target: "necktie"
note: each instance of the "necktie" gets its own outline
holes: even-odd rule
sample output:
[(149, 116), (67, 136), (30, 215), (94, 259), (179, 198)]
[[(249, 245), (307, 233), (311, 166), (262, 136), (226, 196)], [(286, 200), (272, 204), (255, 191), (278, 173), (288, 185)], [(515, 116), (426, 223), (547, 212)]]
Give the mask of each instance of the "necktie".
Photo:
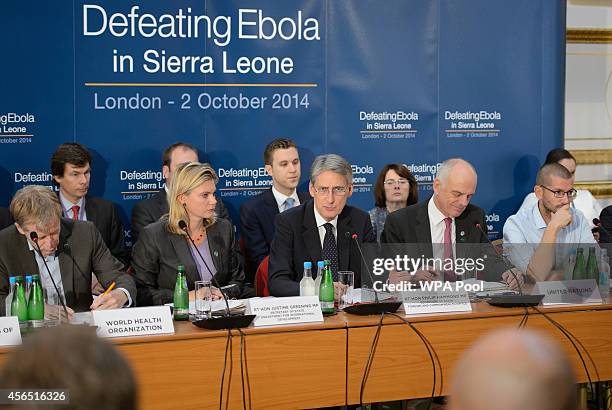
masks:
[(326, 223), (323, 225), (326, 231), (324, 238), (323, 245), (323, 250), (322, 254), (324, 259), (330, 261), (330, 266), (332, 271), (333, 277), (335, 283), (338, 279), (337, 271), (338, 273), (338, 255), (336, 242), (335, 237), (333, 233), (333, 225), (330, 223)]
[(295, 203), (295, 199), (290, 197), (285, 200), (285, 207), (284, 209), (285, 211), (294, 207)]
[(75, 205), (71, 207), (71, 209), (73, 214), (72, 219), (74, 220), (78, 220), (79, 218), (79, 213), (80, 207), (77, 205)]
[[(449, 259), (454, 261), (451, 235), (452, 233), (452, 219), (448, 217), (444, 219), (445, 224), (444, 237), (444, 267)], [(454, 272), (454, 267), (452, 265), (451, 269), (444, 271), (444, 280), (450, 282), (456, 281), (456, 276)]]

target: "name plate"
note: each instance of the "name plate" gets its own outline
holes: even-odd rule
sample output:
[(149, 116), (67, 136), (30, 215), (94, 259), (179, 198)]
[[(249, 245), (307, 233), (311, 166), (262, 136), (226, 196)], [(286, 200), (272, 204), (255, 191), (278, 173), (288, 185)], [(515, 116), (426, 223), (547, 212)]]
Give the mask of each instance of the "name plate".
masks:
[(472, 310), (467, 291), (443, 291), (439, 292), (431, 291), (410, 291), (402, 293), (404, 309), (407, 315), (414, 314), (432, 313), (453, 312), (469, 312)]
[(0, 317), (0, 346), (9, 346), (20, 345), (22, 342), (19, 323), (16, 316), (11, 316), (7, 317)]
[(603, 303), (597, 285), (594, 279), (589, 279), (585, 280), (551, 281), (537, 282), (533, 290), (533, 294), (544, 294), (543, 305), (568, 304), (588, 304)]
[(151, 307), (129, 308), (105, 310), (96, 310), (92, 311), (94, 323), (98, 328), (97, 333), (99, 337), (109, 337), (136, 336), (162, 334), (170, 334), (174, 333), (174, 328), (169, 306), (153, 306)]
[(300, 297), (261, 298), (249, 299), (247, 306), (247, 314), (256, 314), (253, 324), (255, 327), (262, 326), (279, 325), (290, 324), (316, 322), (323, 322), (323, 317), (318, 298), (317, 296), (304, 296)]

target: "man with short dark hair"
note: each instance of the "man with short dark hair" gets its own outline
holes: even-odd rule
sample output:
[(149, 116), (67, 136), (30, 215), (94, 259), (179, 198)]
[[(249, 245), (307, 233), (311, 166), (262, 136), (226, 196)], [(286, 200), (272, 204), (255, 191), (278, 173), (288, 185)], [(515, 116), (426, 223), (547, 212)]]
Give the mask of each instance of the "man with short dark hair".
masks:
[(309, 198), (308, 194), (296, 190), (301, 174), (301, 164), (296, 144), (291, 139), (280, 138), (272, 141), (265, 148), (263, 157), (266, 171), (272, 177), (273, 183), (272, 187), (242, 204), (240, 208), (241, 232), (246, 250), (246, 256), (245, 270), (247, 281), (253, 281), (255, 272), (261, 262), (270, 252), (270, 245), (274, 236), (275, 228), (275, 219), (278, 214), (306, 202)]
[[(100, 233), (91, 222), (62, 218), (62, 210), (58, 197), (49, 188), (35, 185), (30, 185), (18, 190), (11, 202), (10, 209), (16, 223), (0, 231), (0, 314), (4, 314), (5, 306), (4, 301), (9, 292), (9, 276), (20, 275), (40, 274), (42, 285), (49, 297), (65, 299), (69, 315), (74, 311), (81, 311), (118, 308), (131, 305), (136, 299), (136, 289), (133, 278), (125, 272), (124, 267), (110, 252), (104, 243)], [(106, 290), (115, 282), (116, 287), (108, 293), (93, 299), (91, 290), (92, 273)]]
[(64, 143), (57, 148), (51, 159), (51, 169), (54, 183), (59, 186), (59, 197), (62, 208), (63, 216), (72, 220), (91, 221), (99, 231), (105, 243), (113, 255), (127, 267), (129, 263), (129, 253), (125, 245), (123, 227), (117, 207), (114, 203), (105, 199), (88, 195), (92, 158), (87, 149), (79, 143)]
[(137, 406), (137, 387), (134, 375), (127, 361), (115, 346), (107, 341), (97, 337), (95, 328), (82, 326), (61, 326), (40, 329), (25, 337), (22, 346), (16, 347), (5, 355), (6, 360), (0, 373), (0, 388), (14, 391), (32, 389), (40, 389), (44, 391), (56, 389), (66, 389), (66, 403), (62, 404), (57, 403), (51, 404), (47, 401), (37, 401), (19, 402), (14, 408), (41, 409), (56, 408), (76, 410), (100, 409), (105, 410), (135, 410)]
[(319, 155), (313, 162), (310, 173), (309, 193), (315, 199), (279, 214), (276, 218), (276, 232), (272, 241), (269, 262), (269, 279), (268, 283), (270, 294), (274, 296), (299, 296), (299, 283), (303, 275), (303, 262), (310, 261), (314, 267), (321, 260), (330, 260), (332, 273), (336, 279), (338, 271), (354, 271), (355, 287), (359, 287), (361, 283), (361, 258), (357, 247), (352, 242), (356, 240), (360, 243), (375, 243), (376, 240), (368, 213), (345, 204), (353, 191), (351, 165), (343, 158), (336, 154)]
[(518, 269), (532, 277), (537, 281), (561, 279), (559, 270), (564, 269), (565, 255), (556, 245), (561, 244), (595, 244), (589, 223), (580, 211), (570, 206), (577, 193), (573, 186), (573, 176), (564, 166), (558, 163), (550, 163), (541, 167), (537, 175), (534, 191), (538, 201), (529, 207), (522, 207), (517, 214), (510, 216), (504, 225), (504, 247), (508, 252), (510, 260)]
[[(179, 165), (190, 162), (199, 162), (197, 150), (190, 144), (182, 142), (176, 142), (164, 150), (162, 157), (162, 171), (165, 182), (165, 188), (149, 198), (137, 203), (132, 210), (131, 223), (131, 232), (133, 244), (137, 241), (140, 233), (146, 226), (159, 220), (162, 215), (168, 213), (169, 209), (167, 198), (168, 189), (174, 172)], [(228, 212), (222, 200), (218, 199), (215, 211), (218, 217), (230, 220)]]

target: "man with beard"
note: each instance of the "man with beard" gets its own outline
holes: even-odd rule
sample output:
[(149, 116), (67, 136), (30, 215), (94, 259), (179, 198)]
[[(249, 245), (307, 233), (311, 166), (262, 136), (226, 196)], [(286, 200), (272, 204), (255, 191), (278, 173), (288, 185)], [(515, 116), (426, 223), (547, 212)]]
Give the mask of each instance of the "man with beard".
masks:
[(508, 218), (504, 226), (504, 247), (508, 252), (511, 262), (519, 269), (537, 281), (561, 279), (563, 264), (567, 259), (564, 250), (570, 246), (563, 247), (559, 244), (595, 244), (589, 223), (580, 211), (570, 206), (577, 192), (573, 187), (573, 178), (571, 173), (563, 166), (557, 163), (543, 165), (538, 173), (534, 190), (538, 202), (529, 207), (521, 208), (518, 213)]

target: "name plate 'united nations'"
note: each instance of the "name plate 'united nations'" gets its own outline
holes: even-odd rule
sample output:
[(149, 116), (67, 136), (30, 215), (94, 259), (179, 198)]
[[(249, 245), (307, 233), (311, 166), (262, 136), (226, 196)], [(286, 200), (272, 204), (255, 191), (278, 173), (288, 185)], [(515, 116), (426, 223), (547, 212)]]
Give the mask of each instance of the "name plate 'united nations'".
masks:
[(323, 318), (318, 298), (315, 296), (304, 296), (300, 297), (262, 298), (249, 299), (247, 307), (247, 314), (256, 314), (253, 324), (255, 327), (262, 326), (290, 324), (314, 322), (322, 322)]
[(601, 303), (602, 301), (597, 284), (594, 279), (588, 279), (584, 280), (552, 281), (537, 282), (533, 290), (532, 294), (545, 294), (542, 301), (543, 305), (568, 304), (592, 304)]
[(174, 328), (169, 306), (153, 306), (147, 307), (105, 310), (96, 310), (92, 312), (94, 323), (98, 328), (97, 332), (99, 337), (109, 337), (136, 336), (174, 333)]
[(9, 346), (20, 345), (22, 342), (19, 323), (16, 316), (11, 316), (7, 317), (0, 317), (0, 346)]
[(404, 307), (406, 315), (413, 314), (452, 312), (468, 312), (472, 310), (467, 291), (410, 291), (402, 293), (404, 303)]

